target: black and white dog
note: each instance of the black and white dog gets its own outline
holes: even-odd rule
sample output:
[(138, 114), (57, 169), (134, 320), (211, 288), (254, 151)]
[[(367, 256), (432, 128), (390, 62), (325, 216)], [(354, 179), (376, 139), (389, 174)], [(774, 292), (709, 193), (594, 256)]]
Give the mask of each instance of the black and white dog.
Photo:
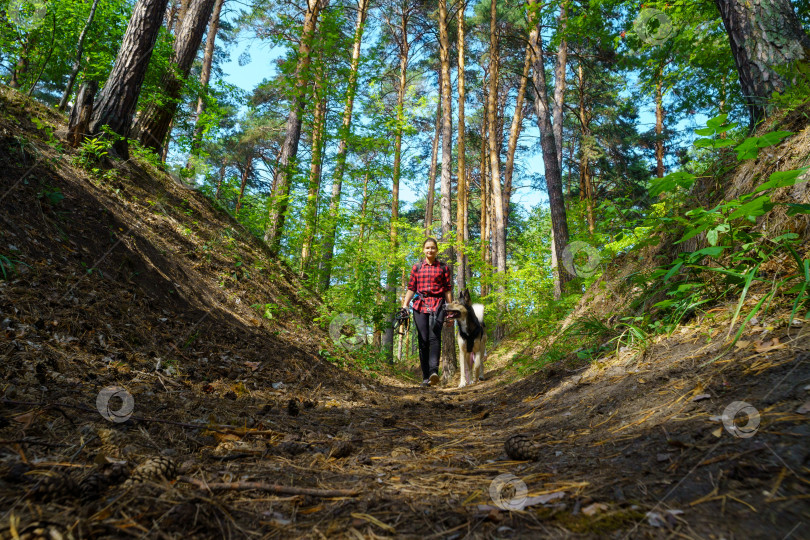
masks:
[(485, 335), (483, 322), (484, 318), (484, 306), (480, 304), (471, 304), (468, 290), (464, 288), (456, 302), (448, 303), (445, 307), (448, 318), (457, 322), (458, 334), (458, 342), (460, 353), (460, 381), (458, 387), (461, 388), (478, 380), (483, 380), (484, 370), (483, 362), (485, 355)]

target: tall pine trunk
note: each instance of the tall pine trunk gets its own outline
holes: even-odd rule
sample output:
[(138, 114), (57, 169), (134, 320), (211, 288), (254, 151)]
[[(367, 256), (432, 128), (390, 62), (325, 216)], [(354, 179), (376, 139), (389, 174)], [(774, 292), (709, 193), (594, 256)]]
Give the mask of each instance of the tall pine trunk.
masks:
[(291, 105), (286, 124), (285, 135), (274, 176), (274, 189), (271, 196), (268, 224), (265, 232), (264, 239), (273, 255), (278, 253), (284, 224), (300, 138), (304, 109), (308, 99), (309, 68), (311, 61), (311, 48), (318, 16), (324, 0), (307, 0), (308, 6), (305, 16), (295, 72), (293, 76), (295, 83), (291, 100)]
[[(404, 128), (404, 102), (407, 85), (407, 73), (410, 45), (407, 32), (403, 31), (399, 41), (400, 61), (399, 82), (397, 92), (396, 125), (393, 172), (392, 179), (392, 199), (390, 229), (390, 252), (394, 261), (398, 248), (397, 224), (398, 220), (399, 188), (401, 171), (402, 143)], [(388, 311), (386, 316), (382, 342), (383, 351), (389, 362), (393, 362), (393, 311)], [(386, 295), (387, 302), (393, 306), (396, 302), (396, 287), (399, 270), (395, 264), (389, 263), (387, 270)], [(407, 28), (407, 15), (404, 11), (401, 18), (401, 24), (403, 29)]]
[(663, 59), (656, 70), (655, 107), (656, 118), (655, 131), (656, 136), (655, 141), (656, 169), (658, 179), (664, 176), (664, 118), (663, 95), (663, 75), (664, 61)]
[(749, 108), (750, 129), (766, 115), (765, 105), (773, 92), (782, 92), (791, 84), (778, 73), (778, 69), (793, 62), (810, 58), (810, 38), (803, 29), (789, 0), (715, 0), (729, 38), (732, 52), (739, 74), (742, 91)]
[(595, 230), (593, 185), (589, 168), (589, 153), (588, 142), (590, 134), (590, 119), (587, 108), (585, 91), (586, 87), (586, 81), (583, 67), (580, 61), (578, 68), (579, 106), (579, 115), (582, 132), (580, 142), (580, 164), (579, 168), (580, 176), (580, 201), (584, 200), (586, 204), (586, 211), (589, 233), (594, 234)]
[(324, 95), (322, 69), (319, 68), (315, 85), (315, 97), (316, 105), (313, 123), (312, 146), (312, 153), (308, 186), (307, 202), (304, 211), (304, 223), (305, 229), (301, 255), (301, 269), (300, 274), (302, 278), (309, 277), (311, 258), (316, 226), (318, 199), (318, 195), (320, 191), (321, 176), (324, 142), (324, 134), (326, 110), (326, 99)]
[(191, 150), (190, 155), (194, 155), (198, 152), (202, 140), (203, 128), (201, 117), (205, 109), (205, 95), (208, 90), (212, 68), (216, 37), (219, 29), (219, 25), (221, 10), (225, 0), (215, 0), (214, 8), (209, 25), (206, 37), (205, 47), (200, 78), (200, 82), (203, 94), (198, 97), (195, 116), (195, 127), (191, 143)]
[(507, 158), (504, 171), (504, 212), (508, 222), (508, 212), (512, 191), (512, 181), (517, 144), (522, 126), (523, 118), (523, 111), (528, 78), (532, 61), (532, 50), (527, 46), (523, 71), (519, 85), (514, 114), (512, 120), (507, 149)]
[(458, 294), (466, 287), (466, 273), (467, 264), (465, 252), (465, 237), (467, 209), (467, 182), (465, 146), (465, 66), (465, 18), (466, 2), (462, 1), (457, 13), (458, 31), (458, 151), (457, 204), (456, 221), (457, 255), (456, 280)]
[[(432, 146), (431, 159), (431, 163), (429, 171), (425, 218), (424, 224), (426, 237), (431, 236), (433, 221), (435, 193), (435, 183), (438, 166), (438, 154), (441, 129), (441, 99), (438, 99), (437, 105), (434, 136)], [(442, 77), (439, 73), (439, 81)]]
[(561, 265), (563, 258), (563, 252), (569, 241), (566, 213), (562, 188), (562, 176), (555, 135), (551, 122), (551, 114), (546, 83), (546, 78), (539, 24), (539, 7), (536, 0), (529, 0), (528, 4), (530, 33), (529, 44), (532, 48), (534, 60), (534, 81), (535, 103), (541, 140), (541, 144), (551, 216), (553, 233), (553, 251), (552, 256), (555, 278), (555, 298), (560, 298), (567, 282), (573, 278)]
[[(498, 123), (496, 114), (498, 93), (499, 65), (499, 42), (497, 30), (497, 19), (496, 2), (492, 1), (490, 12), (489, 81), (489, 90), (487, 108), (487, 122), (489, 126), (489, 159), (491, 195), (494, 218), (492, 229), (495, 251), (495, 264), (498, 277), (499, 309), (502, 313), (504, 303), (505, 286), (504, 282), (506, 270), (506, 241), (504, 205), (500, 173), (500, 149), (497, 130)], [(499, 323), (496, 329), (496, 339), (502, 336), (502, 325)]]
[(335, 159), (335, 165), (329, 213), (325, 229), (320, 270), (321, 277), (319, 287), (322, 292), (327, 290), (331, 280), (332, 264), (339, 212), (343, 178), (348, 150), (348, 140), (350, 135), (354, 101), (356, 90), (362, 39), (368, 7), (369, 0), (359, 0), (351, 63), (344, 110), (339, 136), (338, 152)]
[[(129, 136), (133, 116), (141, 88), (164, 15), (168, 0), (138, 0), (135, 6), (112, 70), (102, 90), (94, 108), (93, 117), (90, 124), (91, 135), (99, 134), (105, 124), (115, 133), (125, 138)], [(128, 158), (128, 147), (125, 139), (116, 142), (114, 148), (124, 159)]]
[(160, 154), (170, 129), (179, 103), (185, 79), (188, 75), (201, 43), (205, 29), (211, 17), (215, 0), (191, 0), (184, 14), (180, 20), (180, 25), (173, 46), (172, 58), (167, 72), (163, 77), (161, 83), (165, 95), (162, 101), (152, 103), (139, 119), (135, 129), (136, 135), (143, 146)]
[[(450, 73), (450, 47), (448, 31), (448, 21), (447, 0), (439, 0), (438, 19), (441, 78), (442, 124), (442, 159), (441, 182), (441, 239), (443, 243), (447, 241), (453, 225), (451, 212), (452, 132), (452, 116), (451, 95), (452, 87)], [(456, 349), (454, 341), (454, 328), (446, 325), (442, 331), (442, 351), (441, 355), (442, 373), (442, 383), (447, 385), (456, 373)], [(454, 251), (452, 247), (445, 251), (446, 262), (453, 273)]]

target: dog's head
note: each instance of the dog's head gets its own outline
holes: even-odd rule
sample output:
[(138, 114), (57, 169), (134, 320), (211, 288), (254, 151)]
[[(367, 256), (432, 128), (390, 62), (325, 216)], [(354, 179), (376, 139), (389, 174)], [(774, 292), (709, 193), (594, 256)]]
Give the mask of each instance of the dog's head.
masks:
[(470, 298), (468, 290), (464, 289), (460, 294), (457, 300), (446, 305), (445, 310), (447, 315), (446, 318), (450, 320), (454, 320), (463, 319), (467, 317), (470, 304)]

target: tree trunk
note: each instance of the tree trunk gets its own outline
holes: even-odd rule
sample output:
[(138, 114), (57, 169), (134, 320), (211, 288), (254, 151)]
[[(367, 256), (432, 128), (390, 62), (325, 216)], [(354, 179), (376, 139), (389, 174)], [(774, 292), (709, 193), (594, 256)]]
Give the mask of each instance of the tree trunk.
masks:
[(532, 50), (527, 46), (526, 54), (522, 76), (519, 86), (515, 109), (511, 124), (507, 150), (507, 159), (504, 172), (504, 212), (508, 220), (508, 212), (512, 191), (512, 178), (513, 174), (516, 149), (523, 121), (523, 110), (528, 78), (531, 66), (532, 56)]
[(252, 171), (253, 165), (253, 161), (254, 157), (252, 155), (248, 155), (245, 167), (241, 176), (240, 189), (235, 207), (235, 215), (238, 219), (239, 210), (240, 211), (242, 202), (248, 179)]
[(136, 135), (143, 146), (151, 149), (160, 154), (176, 112), (183, 87), (184, 80), (188, 75), (201, 43), (203, 34), (211, 16), (215, 0), (191, 0), (185, 14), (180, 20), (180, 25), (173, 46), (172, 58), (167, 73), (162, 77), (161, 86), (165, 91), (164, 101), (152, 103), (142, 115), (135, 127)]
[(553, 127), (560, 173), (562, 176), (562, 153), (563, 131), (564, 102), (565, 98), (566, 82), (567, 52), (568, 50), (565, 34), (567, 26), (567, 0), (561, 4), (559, 18), (558, 16), (559, 31), (562, 35), (559, 46), (556, 60), (555, 77), (553, 123)]
[(562, 178), (554, 131), (551, 122), (549, 103), (547, 91), (545, 69), (543, 64), (542, 47), (539, 28), (539, 12), (537, 0), (528, 0), (530, 34), (529, 43), (533, 51), (534, 65), (534, 81), (535, 103), (538, 120), (549, 201), (554, 238), (553, 245), (553, 255), (555, 279), (555, 298), (560, 298), (567, 282), (573, 278), (559, 265), (563, 259), (563, 252), (569, 241), (567, 222), (562, 186)]
[(226, 164), (222, 163), (220, 167), (217, 184), (215, 195), (215, 200), (220, 200), (220, 194), (223, 180), (224, 180)]
[(69, 145), (75, 148), (79, 146), (83, 141), (89, 129), (89, 125), (93, 110), (93, 104), (95, 96), (98, 90), (98, 85), (97, 81), (92, 80), (84, 82), (81, 86), (75, 103), (71, 111), (69, 120), (67, 140)]
[[(438, 152), (441, 129), (441, 98), (437, 102), (437, 106), (435, 122), (435, 131), (432, 145), (431, 164), (429, 174), (425, 218), (425, 236), (429, 238), (432, 234), (432, 229), (434, 209), (435, 191), (435, 183), (438, 165)], [(441, 81), (441, 75), (439, 72), (439, 81)]]
[[(446, 242), (451, 232), (452, 226), (451, 204), (452, 140), (452, 122), (450, 62), (449, 56), (450, 50), (448, 31), (448, 21), (447, 0), (439, 0), (438, 18), (440, 63), (441, 71), (442, 135), (441, 206), (441, 242)], [(455, 375), (457, 366), (453, 327), (447, 326), (442, 329), (442, 351), (441, 355), (442, 377), (442, 383), (447, 385)], [(445, 253), (446, 260), (452, 275), (453, 267), (454, 251), (451, 247)]]
[(751, 131), (766, 114), (765, 106), (773, 92), (782, 92), (791, 84), (778, 73), (778, 68), (796, 61), (810, 59), (810, 38), (803, 29), (789, 0), (715, 0), (729, 38), (732, 52), (738, 70), (743, 93), (749, 108), (749, 118)]
[(590, 120), (587, 110), (585, 94), (585, 76), (582, 64), (578, 65), (579, 105), (579, 113), (582, 132), (580, 143), (580, 200), (584, 200), (586, 204), (586, 212), (589, 232), (594, 235), (595, 229), (595, 224), (593, 208), (594, 204), (593, 184), (590, 176), (589, 165), (589, 150), (587, 143), (590, 132), (589, 126)]
[(124, 139), (115, 143), (114, 148), (124, 159), (128, 159), (128, 149), (125, 137), (129, 136), (130, 127), (140, 91), (164, 15), (168, 0), (139, 0), (136, 4), (112, 70), (99, 97), (90, 125), (90, 134), (99, 134), (105, 124)]
[(657, 178), (662, 178), (664, 175), (664, 143), (663, 139), (664, 121), (663, 96), (663, 69), (664, 65), (662, 60), (656, 72), (655, 107), (656, 105), (655, 146)]
[(309, 274), (310, 261), (316, 226), (318, 197), (320, 189), (323, 147), (324, 147), (323, 139), (326, 108), (326, 100), (323, 96), (322, 79), (322, 74), (319, 69), (315, 85), (315, 95), (316, 105), (313, 122), (312, 153), (307, 200), (304, 212), (304, 223), (305, 229), (301, 255), (301, 277), (306, 278)]
[(491, 188), (491, 194), (495, 220), (493, 230), (493, 237), (495, 245), (495, 260), (497, 273), (503, 275), (506, 271), (505, 226), (504, 213), (504, 205), (500, 175), (500, 168), (499, 149), (497, 133), (493, 128), (497, 126), (496, 112), (498, 92), (499, 66), (498, 67), (499, 46), (497, 30), (496, 2), (491, 2), (490, 19), (489, 89), (487, 109), (487, 122), (489, 126), (489, 148)]
[(308, 96), (309, 67), (311, 62), (311, 50), (317, 19), (324, 0), (307, 0), (308, 6), (305, 17), (297, 63), (293, 78), (295, 85), (291, 101), (292, 103), (286, 124), (285, 135), (274, 176), (275, 188), (271, 196), (268, 224), (265, 232), (264, 239), (273, 255), (278, 253), (284, 224), (300, 138), (303, 115)]
[(205, 96), (209, 85), (215, 47), (216, 36), (218, 32), (221, 10), (225, 0), (215, 0), (214, 8), (209, 25), (206, 40), (200, 79), (203, 94), (198, 97), (195, 116), (195, 127), (191, 143), (191, 150), (190, 155), (196, 155), (202, 140), (203, 128), (201, 117), (205, 109)]
[(28, 57), (30, 50), (34, 49), (36, 45), (36, 38), (29, 34), (21, 50), (16, 66), (12, 71), (11, 78), (9, 82), (9, 87), (16, 89), (22, 88), (22, 80), (27, 74), (30, 67), (30, 63)]
[(351, 63), (344, 110), (339, 136), (338, 152), (335, 159), (335, 165), (329, 213), (324, 235), (322, 257), (320, 268), (321, 277), (319, 288), (323, 292), (329, 288), (331, 277), (333, 252), (336, 236), (342, 186), (342, 182), (348, 150), (348, 139), (350, 135), (354, 101), (356, 90), (362, 39), (368, 7), (369, 0), (359, 0)]
[(76, 57), (73, 64), (67, 85), (64, 91), (58, 107), (58, 111), (64, 111), (68, 101), (77, 76), (80, 69), (83, 50), (85, 40), (90, 27), (94, 19), (99, 0), (93, 0), (90, 12), (78, 40)]
[[(480, 255), (482, 263), (481, 276), (481, 296), (484, 297), (489, 294), (486, 277), (489, 273), (489, 262), (488, 258), (489, 250), (489, 228), (490, 226), (488, 218), (489, 200), (489, 174), (488, 165), (489, 159), (488, 150), (488, 135), (487, 116), (483, 114), (481, 131), (480, 166), (480, 239), (481, 243), (480, 248)], [(483, 98), (483, 103), (488, 103), (488, 96), (486, 78), (487, 75), (485, 70), (485, 78), (482, 82)]]
[(466, 277), (467, 257), (465, 253), (464, 232), (466, 228), (467, 192), (467, 182), (465, 146), (465, 32), (465, 19), (466, 1), (462, 1), (457, 13), (458, 31), (458, 151), (457, 202), (456, 237), (457, 241), (457, 265), (456, 272), (457, 292), (459, 293), (466, 288)]
[[(399, 42), (400, 64), (399, 82), (397, 95), (395, 143), (392, 182), (392, 199), (390, 229), (390, 252), (394, 261), (398, 248), (397, 228), (399, 199), (399, 187), (401, 171), (401, 151), (404, 126), (404, 101), (407, 84), (407, 71), (410, 46), (407, 32), (403, 31)], [(393, 311), (386, 312), (385, 325), (382, 341), (382, 348), (389, 363), (393, 363)], [(399, 270), (395, 264), (389, 264), (387, 270), (386, 301), (393, 305), (396, 301), (396, 281)], [(401, 24), (403, 29), (407, 27), (407, 15), (404, 11), (401, 15)]]

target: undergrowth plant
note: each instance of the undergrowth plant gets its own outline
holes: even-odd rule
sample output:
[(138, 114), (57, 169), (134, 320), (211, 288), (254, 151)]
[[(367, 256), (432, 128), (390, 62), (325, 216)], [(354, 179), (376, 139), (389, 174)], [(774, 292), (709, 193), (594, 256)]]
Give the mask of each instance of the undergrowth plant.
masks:
[[(729, 329), (729, 338), (734, 329), (753, 285), (757, 282), (770, 284), (768, 291), (761, 296), (745, 317), (734, 336), (732, 344), (740, 338), (746, 324), (758, 313), (763, 314), (778, 295), (795, 295), (790, 320), (798, 314), (809, 318), (810, 300), (810, 261), (799, 254), (800, 235), (787, 231), (772, 238), (766, 238), (756, 227), (757, 219), (779, 205), (787, 206), (787, 216), (810, 213), (810, 204), (775, 202), (772, 197), (775, 190), (803, 182), (809, 167), (791, 170), (775, 172), (765, 181), (743, 196), (719, 203), (711, 209), (698, 208), (688, 211), (682, 216), (661, 217), (661, 228), (678, 225), (683, 231), (679, 244), (695, 237), (704, 239), (708, 246), (678, 255), (671, 263), (657, 269), (650, 277), (661, 282), (669, 298), (654, 305), (662, 310), (664, 324), (670, 328), (702, 305), (719, 300), (729, 295), (740, 295)], [(726, 122), (725, 115), (709, 120), (707, 128), (696, 131), (707, 138), (698, 139), (695, 146), (715, 148), (734, 146), (739, 161), (757, 158), (760, 150), (780, 143), (791, 132), (777, 131), (739, 141), (724, 139), (719, 136), (735, 126)], [(654, 181), (650, 191), (654, 197), (666, 192), (677, 192), (679, 188), (690, 189), (696, 178), (693, 174), (677, 172)], [(762, 265), (781, 255), (795, 263), (795, 271), (771, 279), (762, 274)]]

